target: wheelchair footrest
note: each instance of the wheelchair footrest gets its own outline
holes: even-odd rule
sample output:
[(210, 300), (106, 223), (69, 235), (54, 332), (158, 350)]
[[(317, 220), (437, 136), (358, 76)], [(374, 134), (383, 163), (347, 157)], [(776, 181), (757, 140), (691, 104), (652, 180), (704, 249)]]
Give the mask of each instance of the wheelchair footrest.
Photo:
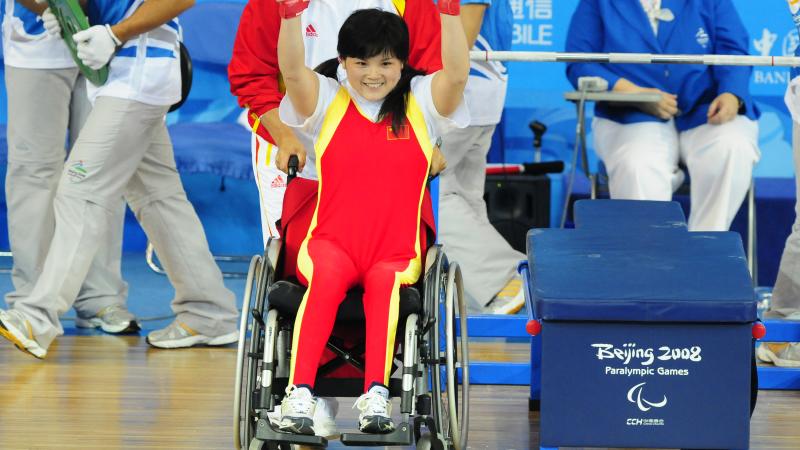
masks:
[(351, 446), (407, 446), (412, 444), (414, 440), (412, 430), (408, 423), (402, 423), (397, 426), (396, 430), (391, 433), (383, 434), (349, 433), (342, 433), (341, 438), (342, 445)]
[(318, 447), (327, 447), (327, 439), (323, 437), (314, 435), (306, 435), (284, 432), (274, 429), (269, 421), (264, 419), (260, 419), (257, 424), (256, 433), (255, 437), (259, 440), (266, 441), (286, 443)]

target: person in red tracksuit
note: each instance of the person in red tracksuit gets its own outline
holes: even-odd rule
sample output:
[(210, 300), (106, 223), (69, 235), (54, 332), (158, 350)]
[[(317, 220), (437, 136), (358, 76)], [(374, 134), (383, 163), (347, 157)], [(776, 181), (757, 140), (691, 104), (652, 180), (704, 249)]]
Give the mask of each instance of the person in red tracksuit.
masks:
[(303, 434), (313, 434), (314, 386), (318, 364), (334, 323), (337, 310), (348, 289), (359, 284), (364, 289), (363, 302), (366, 321), (365, 392), (354, 404), (360, 409), (359, 428), (364, 433), (386, 433), (394, 430), (387, 387), (393, 354), (399, 302), (399, 287), (416, 283), (422, 271), (419, 231), (422, 201), (434, 160), (434, 141), (450, 129), (466, 127), (470, 118), (462, 97), (469, 70), (468, 47), (459, 16), (459, 1), (438, 1), (442, 27), (441, 49), (443, 69), (429, 76), (408, 65), (408, 29), (398, 15), (376, 9), (357, 10), (342, 24), (337, 45), (338, 59), (324, 65), (336, 65), (332, 78), (312, 71), (305, 65), (300, 16), (308, 3), (298, 0), (280, 1), (282, 19), (278, 47), (278, 59), (287, 94), (280, 104), (279, 115), (283, 122), (313, 137), (319, 181), (317, 204), (309, 230), (298, 255), (299, 280), (308, 286), (295, 320), (289, 386), (281, 407), (280, 429)]
[[(269, 238), (279, 235), (275, 221), (281, 217), (283, 196), (286, 186), (286, 175), (279, 170), (275, 162), (279, 160), (285, 166), (288, 153), (297, 153), (298, 148), (308, 155), (308, 160), (299, 176), (316, 180), (315, 157), (311, 142), (296, 134), (279, 120), (277, 109), (283, 95), (277, 59), (277, 44), (280, 21), (276, 0), (250, 0), (245, 7), (240, 22), (228, 71), (231, 92), (236, 96), (240, 105), (247, 109), (247, 119), (253, 132), (251, 142), (255, 180), (259, 191), (263, 238), (265, 243)], [(356, 9), (379, 8), (396, 13), (405, 21), (409, 29), (409, 64), (430, 74), (441, 68), (439, 15), (432, 0), (313, 0), (301, 18), (305, 48), (305, 64), (312, 68), (336, 55), (336, 35), (347, 17)]]

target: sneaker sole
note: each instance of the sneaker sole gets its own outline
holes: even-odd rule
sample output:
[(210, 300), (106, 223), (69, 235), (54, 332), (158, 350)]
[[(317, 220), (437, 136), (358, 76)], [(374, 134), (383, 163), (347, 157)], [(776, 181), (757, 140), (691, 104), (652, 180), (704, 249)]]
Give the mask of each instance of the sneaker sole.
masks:
[(0, 319), (0, 335), (1, 335), (15, 345), (18, 349), (39, 359), (43, 359), (46, 355), (46, 350), (41, 349), (36, 342), (26, 338), (20, 338), (6, 327), (4, 323)]
[(220, 346), (232, 344), (238, 342), (239, 336), (238, 330), (230, 333), (212, 338), (200, 335), (190, 336), (181, 339), (168, 341), (151, 341), (148, 335), (145, 342), (154, 347), (166, 349), (187, 348), (198, 346)]
[(75, 322), (77, 328), (94, 329), (99, 328), (103, 331), (110, 334), (117, 334), (132, 333), (141, 330), (139, 323), (135, 320), (130, 322), (126, 325), (121, 325), (115, 326), (107, 323), (98, 318), (85, 319), (77, 318), (76, 317)]
[(756, 350), (756, 356), (761, 362), (774, 364), (777, 367), (792, 368), (796, 368), (800, 367), (800, 361), (785, 359), (780, 358), (773, 352), (767, 348), (760, 346)]
[(525, 304), (524, 300), (516, 304), (510, 304), (506, 306), (508, 307), (503, 308), (499, 308), (493, 311), (494, 314), (507, 315), (515, 314), (521, 310)]
[(296, 417), (286, 417), (281, 419), (281, 421), (278, 426), (281, 431), (297, 434), (310, 435), (314, 435), (313, 423), (312, 419)]
[(359, 424), (359, 429), (362, 433), (371, 434), (387, 434), (393, 432), (396, 428), (393, 422), (389, 419), (381, 418), (375, 419), (363, 419), (370, 422), (363, 425)]

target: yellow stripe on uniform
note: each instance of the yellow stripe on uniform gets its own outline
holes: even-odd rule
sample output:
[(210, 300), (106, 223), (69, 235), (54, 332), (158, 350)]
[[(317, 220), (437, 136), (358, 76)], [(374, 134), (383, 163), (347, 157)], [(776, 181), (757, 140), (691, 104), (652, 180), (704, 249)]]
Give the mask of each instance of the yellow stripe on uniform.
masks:
[(404, 283), (400, 282), (402, 277), (401, 273), (395, 273), (395, 281), (391, 291), (389, 314), (387, 325), (387, 334), (384, 369), (384, 377), (383, 384), (388, 386), (394, 357), (394, 349), (397, 326), (399, 314), (399, 302), (400, 304), (399, 292), (400, 286)]
[(405, 0), (392, 0), (393, 5), (394, 5), (397, 10), (398, 14), (400, 17), (404, 17), (406, 2)]
[[(433, 151), (433, 147), (421, 109), (413, 94), (409, 94), (409, 99), (406, 114), (408, 120), (427, 161), (425, 174), (429, 173)], [(399, 273), (401, 284), (412, 284), (417, 281), (421, 273), (421, 250), (420, 233), (422, 205), (424, 197), (425, 183), (422, 183), (418, 201), (415, 237), (415, 258), (409, 261), (409, 265), (403, 272)]]
[(295, 320), (293, 334), (292, 350), (290, 362), (290, 370), (289, 383), (293, 384), (295, 368), (296, 354), (299, 342), (301, 324), (307, 302), (308, 296), (311, 291), (313, 280), (313, 262), (308, 253), (308, 242), (316, 226), (319, 207), (319, 200), (323, 183), (323, 170), (322, 157), (338, 127), (346, 111), (350, 101), (350, 97), (344, 87), (340, 87), (333, 101), (326, 111), (318, 138), (315, 144), (315, 148), (317, 164), (318, 188), (318, 199), (307, 234), (302, 243), (298, 253), (297, 262), (297, 270), (307, 279), (308, 287), (304, 295)]

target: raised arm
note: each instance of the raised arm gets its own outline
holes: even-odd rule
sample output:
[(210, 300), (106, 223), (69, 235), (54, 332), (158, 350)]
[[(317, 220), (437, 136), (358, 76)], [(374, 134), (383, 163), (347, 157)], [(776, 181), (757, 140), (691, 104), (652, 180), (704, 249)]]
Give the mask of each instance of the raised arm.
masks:
[(311, 116), (315, 109), (319, 93), (319, 81), (314, 71), (305, 65), (305, 51), (301, 33), (301, 24), (300, 15), (308, 3), (301, 0), (282, 0), (278, 2), (280, 6), (281, 22), (278, 44), (278, 63), (286, 89), (286, 94), (289, 98), (296, 112), (300, 115), (306, 117)]
[(459, 0), (438, 0), (438, 6), (441, 18), (442, 70), (436, 72), (432, 81), (432, 96), (434, 105), (439, 113), (446, 117), (454, 113), (462, 101), (463, 93), (468, 78), (470, 65), (469, 58), (469, 49), (463, 26), (459, 16), (460, 10)]

